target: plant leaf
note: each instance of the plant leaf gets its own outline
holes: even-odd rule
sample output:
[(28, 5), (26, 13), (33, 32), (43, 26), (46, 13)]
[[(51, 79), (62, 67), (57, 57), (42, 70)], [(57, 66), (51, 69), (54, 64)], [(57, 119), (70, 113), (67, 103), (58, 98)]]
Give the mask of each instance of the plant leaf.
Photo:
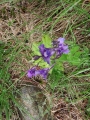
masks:
[(61, 62), (67, 61), (67, 56), (69, 55), (65, 54), (61, 54), (63, 55), (59, 58), (60, 63)]
[(51, 66), (45, 62), (44, 62), (42, 58), (40, 58), (34, 62), (34, 65), (38, 65), (37, 64), (41, 67), (43, 68), (44, 67), (46, 68), (49, 67)]
[(33, 51), (35, 55), (40, 55), (39, 48), (38, 49), (39, 44), (35, 43), (33, 43), (32, 46), (32, 51)]
[(44, 34), (46, 35), (43, 35), (42, 39), (43, 43), (45, 46), (45, 47), (49, 48), (47, 47), (51, 47), (51, 41), (52, 41), (49, 35), (48, 34)]

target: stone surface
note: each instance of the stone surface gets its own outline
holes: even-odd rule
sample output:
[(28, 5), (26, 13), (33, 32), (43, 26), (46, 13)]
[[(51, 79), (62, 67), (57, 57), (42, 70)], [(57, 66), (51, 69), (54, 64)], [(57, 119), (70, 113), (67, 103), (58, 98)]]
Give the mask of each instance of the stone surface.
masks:
[[(21, 88), (21, 97), (23, 104), (28, 112), (29, 114), (30, 112), (30, 116), (29, 116), (25, 114), (23, 119), (26, 120), (34, 120), (32, 119), (36, 120), (40, 120), (39, 112), (38, 109), (36, 101), (34, 100), (36, 92), (37, 91), (38, 93), (38, 89), (35, 87), (31, 86), (29, 87), (25, 87)], [(30, 117), (31, 115), (31, 119)]]
[(27, 110), (28, 114), (24, 113), (26, 114), (23, 114), (23, 120), (52, 120), (50, 115), (50, 111), (47, 110), (47, 107), (49, 107), (49, 105), (47, 97), (43, 94), (42, 90), (37, 87), (36, 87), (32, 85), (31, 86), (25, 87), (25, 86), (21, 88), (21, 100), (25, 109)]

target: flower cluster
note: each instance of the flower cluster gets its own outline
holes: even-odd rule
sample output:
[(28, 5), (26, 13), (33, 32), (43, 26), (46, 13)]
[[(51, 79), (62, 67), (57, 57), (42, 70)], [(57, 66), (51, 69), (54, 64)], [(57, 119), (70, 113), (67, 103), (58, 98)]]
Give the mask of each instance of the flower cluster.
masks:
[(63, 42), (66, 40), (64, 38), (60, 38), (58, 39), (56, 40), (58, 41), (53, 41), (53, 44), (54, 50), (56, 54), (56, 58), (60, 57), (62, 54), (67, 54), (69, 52), (68, 45), (67, 45)]
[(48, 74), (49, 68), (46, 68), (38, 70), (36, 69), (38, 68), (35, 67), (31, 68), (29, 71), (28, 69), (27, 76), (30, 78), (40, 75), (42, 78), (46, 79)]
[[(64, 43), (65, 39), (64, 38), (60, 38), (54, 41), (52, 41), (52, 48), (47, 48), (43, 45), (45, 44), (41, 44), (39, 47), (39, 51), (41, 55), (40, 56), (36, 55), (34, 58), (34, 60), (36, 60), (40, 58), (40, 57), (44, 58), (42, 59), (49, 64), (51, 63), (50, 60), (51, 62), (51, 58), (53, 55), (55, 59), (54, 60), (59, 58), (62, 54), (68, 54), (69, 50), (68, 47), (69, 46)], [(32, 77), (40, 75), (41, 77), (46, 79), (49, 71), (50, 69), (51, 68), (46, 68), (38, 70), (37, 71), (36, 67), (31, 68), (29, 71), (28, 69), (27, 75), (29, 78), (33, 78)]]

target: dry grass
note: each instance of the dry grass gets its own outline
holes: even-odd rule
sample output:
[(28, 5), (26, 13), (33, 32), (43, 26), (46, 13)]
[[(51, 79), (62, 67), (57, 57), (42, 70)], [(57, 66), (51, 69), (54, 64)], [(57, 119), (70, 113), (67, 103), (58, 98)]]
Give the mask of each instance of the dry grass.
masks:
[[(85, 18), (85, 15), (81, 15), (78, 17), (77, 18), (78, 14), (79, 13), (75, 13), (72, 17), (68, 15), (63, 17), (57, 22), (52, 30), (53, 31), (49, 31), (53, 22), (54, 21), (58, 18), (60, 14), (60, 10), (58, 10), (58, 14), (56, 14), (56, 13), (52, 15), (52, 11), (55, 9), (56, 11), (57, 4), (52, 4), (52, 5), (51, 9), (50, 6), (43, 4), (44, 3), (38, 4), (38, 2), (34, 2), (30, 3), (23, 0), (24, 1), (15, 4), (15, 5), (8, 3), (1, 5), (0, 6), (0, 12), (1, 10), (0, 17), (0, 39), (4, 41), (8, 41), (13, 39), (13, 38), (17, 39), (15, 38), (19, 39), (20, 43), (22, 40), (24, 43), (25, 39), (28, 39), (29, 44), (33, 41), (39, 41), (41, 40), (42, 32), (46, 31), (50, 32), (51, 35), (57, 37), (63, 36), (63, 34), (65, 31), (65, 30), (69, 29), (70, 26), (73, 31), (73, 33), (76, 38), (78, 43), (83, 42), (87, 39), (87, 41), (90, 39), (89, 34), (86, 36), (82, 34), (82, 31), (88, 27), (89, 25), (89, 19), (87, 25), (83, 26), (83, 24), (75, 29), (72, 29), (75, 26), (80, 23), (84, 21), (81, 21), (85, 19), (87, 20), (87, 18)], [(70, 32), (64, 36), (67, 36), (65, 37), (71, 39), (69, 38), (73, 35)], [(48, 16), (52, 16), (50, 21), (46, 22), (45, 20), (49, 19)], [(84, 9), (89, 11), (89, 7), (88, 9), (87, 6)], [(76, 12), (74, 11), (69, 11), (72, 12)], [(61, 9), (63, 9), (62, 7)]]
[(52, 113), (54, 116), (54, 120), (84, 120), (83, 117), (84, 113), (83, 115), (81, 111), (80, 113), (80, 110), (76, 107), (78, 106), (66, 103), (63, 99), (61, 99), (57, 101), (53, 108)]

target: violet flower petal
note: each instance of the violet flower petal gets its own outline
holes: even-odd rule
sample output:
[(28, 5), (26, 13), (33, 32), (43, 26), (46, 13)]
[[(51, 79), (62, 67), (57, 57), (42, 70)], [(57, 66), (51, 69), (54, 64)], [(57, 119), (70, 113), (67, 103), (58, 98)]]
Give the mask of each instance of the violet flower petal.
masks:
[(36, 75), (35, 74), (36, 67), (34, 67), (32, 68), (31, 69), (27, 71), (27, 77), (30, 78), (31, 78)]
[(58, 44), (64, 44), (65, 38), (60, 37), (61, 38), (59, 38), (56, 40), (60, 43)]
[(46, 63), (47, 62), (49, 65), (50, 63), (50, 58), (54, 53), (53, 49), (51, 48), (45, 48), (44, 44), (42, 44), (39, 46), (39, 50), (42, 56), (42, 57)]
[(64, 43), (65, 40), (66, 39), (61, 37), (56, 40), (58, 41), (53, 41), (53, 44), (56, 55), (56, 58), (60, 57), (62, 54), (68, 54), (69, 50), (68, 47), (69, 46)]
[(45, 79), (46, 79), (49, 71), (49, 68), (46, 68), (38, 70), (37, 71), (36, 67), (35, 67), (31, 68), (31, 69), (27, 71), (27, 77), (30, 78), (35, 77), (33, 76), (37, 77), (35, 76), (40, 76)]
[(37, 70), (35, 73), (35, 75), (39, 75), (43, 78), (46, 79), (48, 74), (49, 69), (47, 68), (43, 68), (45, 69)]

